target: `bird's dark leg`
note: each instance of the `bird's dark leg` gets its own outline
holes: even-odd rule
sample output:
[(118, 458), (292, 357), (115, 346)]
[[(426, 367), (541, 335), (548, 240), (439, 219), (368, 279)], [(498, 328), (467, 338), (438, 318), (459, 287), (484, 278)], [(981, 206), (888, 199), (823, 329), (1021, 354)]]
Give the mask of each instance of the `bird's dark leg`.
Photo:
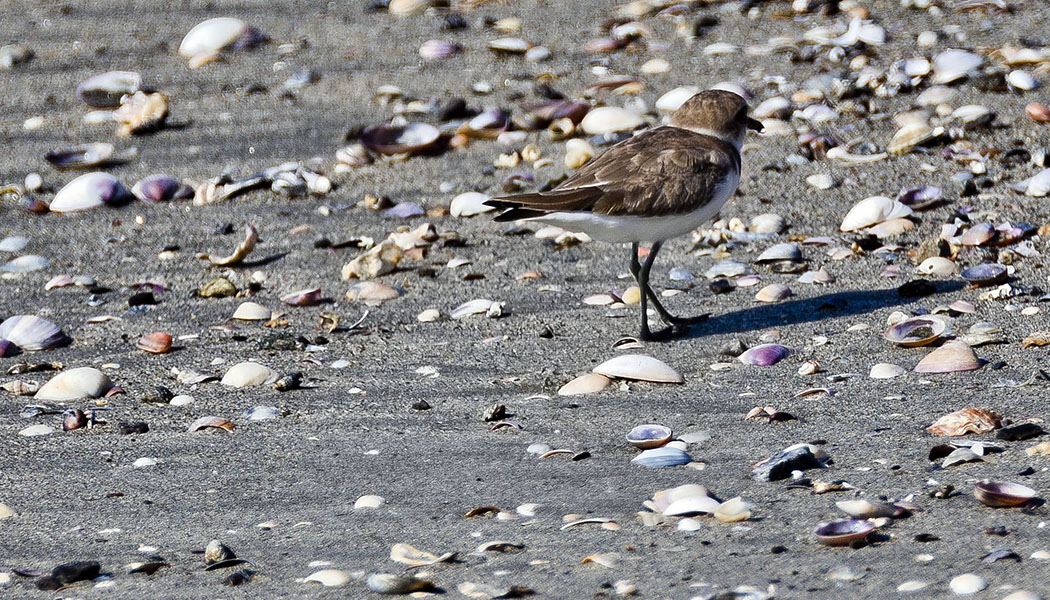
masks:
[[(640, 308), (641, 312), (641, 324), (639, 338), (644, 341), (653, 341), (671, 338), (673, 332), (671, 327), (655, 332), (651, 331), (648, 324), (647, 304), (652, 290), (648, 287), (648, 275), (652, 265), (652, 261), (659, 249), (659, 244), (654, 245), (644, 265), (639, 262), (638, 255), (639, 244), (634, 242), (631, 249), (630, 272), (635, 279), (641, 292)], [(666, 312), (658, 301), (654, 300), (654, 305), (662, 317)]]
[[(677, 317), (669, 313), (663, 306), (649, 284), (650, 271), (662, 246), (662, 242), (655, 242), (652, 246), (645, 262), (641, 266), (639, 272), (635, 275), (642, 293), (643, 311), (646, 297), (652, 302), (654, 308), (663, 320), (675, 329), (686, 328), (691, 325), (705, 321), (710, 316), (706, 314), (689, 318)], [(634, 243), (632, 252), (635, 262), (637, 262), (636, 244)]]

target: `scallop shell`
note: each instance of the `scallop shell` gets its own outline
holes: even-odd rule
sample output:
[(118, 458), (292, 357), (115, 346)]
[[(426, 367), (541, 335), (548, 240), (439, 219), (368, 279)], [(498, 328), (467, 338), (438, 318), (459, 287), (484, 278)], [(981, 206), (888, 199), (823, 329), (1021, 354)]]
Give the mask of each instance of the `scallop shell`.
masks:
[(866, 228), (889, 220), (912, 215), (914, 211), (909, 207), (895, 200), (882, 196), (873, 196), (860, 201), (852, 207), (843, 220), (840, 226), (840, 231), (846, 232)]
[(961, 341), (956, 340), (948, 342), (933, 351), (921, 360), (914, 368), (914, 372), (931, 374), (972, 371), (980, 368), (981, 362), (973, 351), (970, 346)]
[(273, 382), (278, 378), (279, 374), (271, 369), (260, 364), (251, 362), (242, 362), (230, 368), (224, 375), (220, 382), (221, 384), (236, 388), (262, 385)]
[(97, 369), (89, 367), (80, 367), (59, 373), (41, 387), (33, 397), (38, 400), (66, 401), (87, 398), (99, 398), (108, 392), (113, 386), (110, 378)]
[(815, 529), (813, 533), (820, 543), (829, 546), (844, 546), (865, 539), (875, 528), (874, 523), (867, 520), (845, 519), (822, 524)]
[(104, 205), (119, 206), (129, 202), (135, 198), (121, 182), (111, 175), (103, 172), (93, 172), (79, 176), (62, 188), (55, 196), (50, 205), (50, 211), (58, 213), (64, 213), (82, 211)]
[(928, 345), (934, 342), (946, 334), (948, 330), (947, 321), (937, 316), (930, 315), (907, 318), (890, 326), (884, 333), (883, 338), (902, 347), (915, 347)]
[(595, 367), (592, 372), (614, 379), (621, 379), (645, 381), (661, 383), (684, 383), (683, 377), (666, 363), (650, 356), (634, 354), (625, 354), (610, 359)]
[(440, 139), (440, 131), (434, 126), (423, 123), (409, 123), (402, 126), (392, 125), (383, 125), (368, 127), (361, 133), (360, 140), (365, 147), (380, 154), (391, 156), (418, 153), (430, 148)]
[(672, 439), (672, 430), (666, 426), (655, 424), (646, 424), (634, 427), (626, 436), (627, 442), (638, 448), (645, 449), (656, 448), (662, 446)]
[(82, 102), (92, 107), (99, 108), (114, 108), (120, 106), (123, 95), (136, 93), (142, 87), (142, 78), (139, 73), (127, 71), (110, 71), (90, 77), (79, 84), (76, 90), (76, 97)]
[(613, 107), (599, 107), (588, 112), (579, 125), (580, 129), (590, 135), (600, 135), (623, 131), (630, 131), (647, 125), (642, 117), (635, 113), (623, 108)]
[(983, 504), (993, 507), (1011, 507), (1024, 504), (1036, 496), (1036, 490), (1019, 484), (1006, 482), (996, 482), (987, 480), (975, 484), (973, 495)]
[(46, 319), (32, 315), (15, 315), (0, 323), (0, 339), (9, 341), (25, 351), (35, 351), (46, 350), (66, 345), (73, 341), (57, 325)]

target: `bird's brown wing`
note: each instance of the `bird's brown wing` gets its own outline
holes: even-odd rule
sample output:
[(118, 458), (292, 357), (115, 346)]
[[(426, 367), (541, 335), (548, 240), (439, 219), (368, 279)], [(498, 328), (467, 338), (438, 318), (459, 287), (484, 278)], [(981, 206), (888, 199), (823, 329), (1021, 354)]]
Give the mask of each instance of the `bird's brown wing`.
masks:
[(660, 216), (689, 213), (713, 196), (714, 189), (731, 173), (740, 169), (740, 155), (733, 146), (718, 139), (677, 128), (662, 127), (638, 135), (616, 145), (575, 172), (572, 176), (550, 191), (495, 198), (485, 203), (492, 207), (511, 209), (496, 217), (497, 222), (541, 216), (550, 212), (578, 211), (617, 216), (633, 215)]

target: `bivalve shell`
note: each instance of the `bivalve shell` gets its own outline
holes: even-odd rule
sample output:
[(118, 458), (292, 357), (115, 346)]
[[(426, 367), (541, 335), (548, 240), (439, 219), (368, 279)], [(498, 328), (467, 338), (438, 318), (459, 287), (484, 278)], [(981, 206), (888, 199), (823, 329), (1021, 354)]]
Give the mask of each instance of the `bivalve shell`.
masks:
[(974, 495), (981, 503), (991, 507), (1012, 507), (1024, 504), (1036, 496), (1036, 491), (1026, 486), (1014, 483), (989, 481), (985, 480), (974, 485)]
[(960, 275), (967, 282), (977, 286), (993, 285), (1001, 282), (1005, 280), (1008, 273), (1008, 268), (1004, 265), (996, 263), (984, 263), (963, 269)]
[(966, 77), (975, 72), (984, 64), (984, 59), (979, 55), (971, 52), (955, 49), (949, 49), (937, 55), (934, 60), (932, 84), (938, 85), (950, 83)]
[(368, 127), (360, 134), (360, 140), (368, 149), (383, 155), (391, 156), (412, 154), (424, 151), (435, 144), (440, 138), (440, 131), (434, 126), (424, 123), (412, 122), (402, 126), (392, 125), (383, 125)]
[(34, 396), (35, 399), (42, 400), (62, 401), (86, 398), (98, 398), (106, 394), (113, 386), (110, 378), (97, 369), (89, 367), (80, 367), (59, 373), (40, 388)]
[(559, 395), (565, 396), (580, 395), (594, 393), (603, 389), (610, 385), (611, 381), (608, 377), (595, 373), (587, 373), (577, 377), (563, 385), (558, 391)]
[(934, 342), (946, 334), (948, 329), (947, 322), (940, 317), (932, 315), (907, 318), (892, 325), (884, 332), (883, 338), (902, 347), (915, 347), (928, 345)]
[(869, 377), (873, 379), (888, 379), (900, 376), (906, 373), (906, 369), (898, 365), (887, 363), (879, 363), (872, 366), (869, 372)]
[(643, 118), (635, 113), (625, 109), (616, 107), (601, 107), (590, 110), (580, 123), (579, 127), (586, 133), (590, 135), (600, 135), (623, 131), (629, 131), (640, 128), (646, 124)]
[(981, 362), (969, 345), (961, 341), (955, 340), (946, 343), (929, 354), (920, 361), (914, 369), (914, 372), (931, 374), (972, 371), (980, 368)]
[(281, 297), (281, 301), (286, 304), (292, 306), (311, 306), (316, 304), (321, 300), (322, 294), (321, 288), (309, 288), (291, 292)]
[(90, 143), (52, 151), (45, 154), (45, 159), (58, 169), (81, 169), (94, 167), (105, 164), (113, 157), (115, 150), (114, 145), (109, 143)]
[(926, 259), (916, 267), (916, 272), (923, 275), (932, 276), (947, 276), (955, 274), (957, 267), (956, 263), (949, 259), (941, 257), (931, 257)]
[(829, 546), (844, 546), (863, 539), (869, 535), (875, 528), (874, 523), (867, 520), (845, 519), (822, 524), (815, 529), (813, 533), (820, 543)]
[(241, 362), (227, 370), (220, 382), (221, 384), (235, 388), (239, 388), (262, 385), (271, 383), (277, 379), (280, 375), (275, 371), (258, 363), (248, 362)]
[(193, 188), (182, 183), (174, 177), (159, 174), (145, 177), (134, 184), (131, 191), (139, 200), (158, 202), (179, 199), (188, 199), (194, 196)]
[(76, 90), (76, 97), (82, 102), (92, 107), (99, 108), (114, 108), (120, 106), (121, 99), (124, 95), (138, 92), (142, 85), (142, 78), (139, 73), (127, 71), (110, 71), (90, 77), (79, 84)]
[(697, 494), (683, 497), (672, 502), (662, 511), (665, 516), (675, 517), (705, 514), (712, 514), (721, 506), (719, 501), (705, 494)]
[(454, 217), (469, 217), (495, 210), (495, 207), (487, 205), (486, 202), (492, 198), (489, 195), (477, 192), (467, 192), (457, 195), (451, 202), (449, 208), (449, 213)]
[(318, 583), (326, 587), (340, 587), (345, 585), (350, 581), (350, 577), (346, 572), (336, 569), (325, 569), (314, 572), (303, 580), (304, 582), (311, 583)]
[(131, 201), (135, 198), (120, 181), (108, 173), (100, 172), (93, 172), (79, 176), (62, 188), (55, 196), (50, 205), (50, 211), (58, 213), (66, 213), (87, 210), (103, 205), (120, 206)]
[(206, 20), (193, 27), (184, 37), (180, 44), (178, 52), (181, 56), (189, 58), (197, 58), (216, 54), (227, 49), (248, 49), (259, 45), (266, 39), (259, 31), (239, 19), (231, 17), (220, 17)]
[(269, 320), (272, 314), (270, 310), (260, 304), (251, 301), (240, 304), (231, 317), (232, 319), (250, 321)]
[(770, 343), (771, 344), (763, 344), (750, 348), (738, 356), (738, 361), (744, 364), (758, 366), (770, 366), (774, 365), (785, 358), (791, 353), (790, 349), (782, 345)]
[(757, 263), (779, 261), (801, 261), (803, 258), (801, 248), (796, 243), (781, 243), (770, 247), (761, 253), (755, 260)]
[(66, 345), (73, 341), (57, 325), (46, 319), (33, 315), (17, 315), (9, 318), (0, 323), (0, 340), (6, 340), (14, 344), (19, 348), (26, 351), (35, 351), (46, 350)]
[(171, 350), (173, 339), (171, 335), (165, 332), (158, 331), (146, 335), (139, 339), (136, 344), (137, 348), (151, 354), (162, 354)]
[(789, 287), (783, 284), (769, 284), (758, 291), (755, 296), (755, 299), (760, 302), (773, 303), (781, 301), (791, 296), (792, 292)]
[(656, 448), (662, 446), (672, 439), (672, 430), (665, 426), (657, 424), (645, 424), (634, 427), (626, 436), (626, 441), (637, 448), (646, 449)]
[(954, 577), (949, 583), (949, 587), (954, 594), (961, 595), (972, 595), (984, 590), (988, 587), (987, 581), (982, 577), (976, 574), (970, 573), (966, 573)]
[(840, 226), (840, 231), (846, 232), (862, 229), (893, 219), (909, 216), (913, 214), (913, 210), (900, 202), (883, 196), (873, 196), (860, 201), (852, 207), (843, 220)]
[(365, 582), (368, 589), (376, 593), (386, 595), (402, 595), (434, 588), (433, 582), (408, 575), (382, 574), (370, 574)]
[(593, 368), (593, 372), (610, 378), (645, 381), (661, 383), (684, 383), (683, 377), (671, 367), (664, 362), (650, 356), (634, 354), (625, 354), (610, 359)]
[(683, 449), (667, 446), (645, 450), (635, 457), (631, 462), (647, 468), (661, 468), (670, 467), (688, 464), (693, 460)]
[(700, 92), (700, 88), (689, 86), (683, 86), (671, 90), (661, 96), (655, 103), (655, 108), (662, 111), (671, 112), (675, 111), (690, 98)]
[(1029, 180), (1025, 189), (1025, 193), (1030, 196), (1037, 197), (1044, 197), (1050, 194), (1050, 167), (1041, 171)]
[(1028, 72), (1021, 70), (1014, 70), (1007, 74), (1006, 79), (1007, 83), (1013, 88), (1020, 91), (1028, 91), (1033, 90), (1039, 87), (1039, 82)]

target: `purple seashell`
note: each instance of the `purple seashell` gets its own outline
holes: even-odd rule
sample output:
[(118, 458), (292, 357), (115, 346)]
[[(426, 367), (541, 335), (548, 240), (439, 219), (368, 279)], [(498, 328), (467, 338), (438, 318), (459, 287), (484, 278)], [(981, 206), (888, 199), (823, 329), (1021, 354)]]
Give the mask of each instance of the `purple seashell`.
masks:
[(843, 546), (864, 539), (875, 529), (875, 524), (869, 520), (845, 519), (822, 524), (815, 529), (813, 533), (820, 543), (830, 546)]
[(979, 286), (996, 284), (1001, 282), (1006, 278), (1008, 270), (1006, 266), (995, 263), (984, 263), (964, 269), (960, 274), (963, 279), (972, 284)]
[(634, 427), (626, 436), (627, 442), (636, 447), (642, 449), (648, 449), (660, 447), (667, 443), (672, 438), (672, 430), (665, 426), (657, 424), (647, 424)]
[(895, 200), (915, 210), (920, 210), (931, 207), (939, 202), (943, 196), (943, 191), (940, 187), (925, 185), (903, 190)]
[(756, 366), (772, 366), (789, 355), (791, 351), (787, 347), (777, 344), (762, 344), (749, 349), (740, 355), (738, 359), (741, 363)]
[(183, 184), (173, 177), (166, 175), (151, 175), (137, 182), (132, 188), (132, 193), (141, 200), (158, 202), (176, 199), (192, 198), (195, 192), (190, 186)]
[(246, 26), (237, 38), (228, 48), (232, 50), (249, 50), (262, 45), (268, 41), (268, 37), (258, 29), (251, 26)]
[(34, 315), (15, 315), (0, 323), (0, 339), (15, 345), (22, 350), (31, 351), (47, 350), (69, 344), (72, 340), (55, 324), (50, 321)]
[(438, 61), (446, 59), (460, 52), (462, 48), (459, 44), (445, 40), (432, 39), (424, 42), (419, 49), (419, 54), (425, 61)]
[(384, 211), (385, 216), (405, 219), (424, 215), (425, 211), (418, 204), (411, 202), (402, 202)]
[(20, 353), (21, 349), (17, 345), (10, 341), (5, 339), (0, 339), (0, 358), (14, 356)]
[(321, 298), (321, 288), (311, 288), (292, 292), (281, 297), (281, 301), (292, 306), (311, 306), (318, 303)]

